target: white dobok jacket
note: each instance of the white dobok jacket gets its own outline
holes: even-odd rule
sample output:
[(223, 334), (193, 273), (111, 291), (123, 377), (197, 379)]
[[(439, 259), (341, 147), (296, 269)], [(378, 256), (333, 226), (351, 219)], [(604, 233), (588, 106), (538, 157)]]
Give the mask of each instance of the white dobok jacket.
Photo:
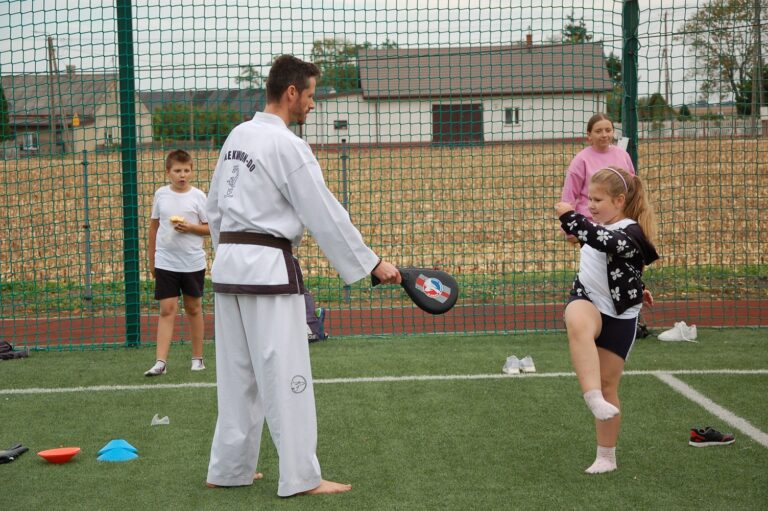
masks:
[[(237, 126), (226, 140), (217, 163), (208, 195), (206, 208), (215, 254), (212, 273), (214, 291), (232, 294), (287, 294), (300, 293), (301, 274), (297, 263), (286, 251), (268, 246), (248, 244), (220, 243), (221, 233), (259, 233), (289, 240), (293, 247), (298, 247), (306, 227), (346, 283), (350, 284), (368, 275), (379, 261), (377, 255), (366, 246), (359, 231), (353, 225), (347, 212), (326, 186), (320, 166), (307, 143), (289, 130), (281, 118), (271, 114), (260, 112), (251, 120)], [(291, 270), (290, 264), (296, 264), (296, 270)], [(296, 283), (295, 271), (299, 271)]]

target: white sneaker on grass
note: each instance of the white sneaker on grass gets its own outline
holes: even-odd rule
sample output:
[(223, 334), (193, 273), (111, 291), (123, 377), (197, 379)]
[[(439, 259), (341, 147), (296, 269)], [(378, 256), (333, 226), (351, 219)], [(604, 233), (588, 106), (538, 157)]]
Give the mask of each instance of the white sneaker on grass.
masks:
[(146, 376), (157, 376), (166, 374), (166, 363), (162, 361), (158, 360), (152, 367), (143, 374)]
[(533, 360), (531, 356), (525, 356), (520, 362), (520, 371), (524, 373), (535, 373), (536, 369)]
[(201, 371), (205, 369), (205, 366), (202, 358), (193, 358), (192, 361), (191, 366), (191, 370), (194, 371)]
[(513, 355), (508, 357), (502, 369), (503, 373), (508, 374), (520, 374), (520, 360), (515, 356)]
[(674, 327), (659, 334), (658, 339), (662, 341), (681, 341), (696, 342), (697, 332), (696, 324), (689, 326), (683, 321), (675, 323)]

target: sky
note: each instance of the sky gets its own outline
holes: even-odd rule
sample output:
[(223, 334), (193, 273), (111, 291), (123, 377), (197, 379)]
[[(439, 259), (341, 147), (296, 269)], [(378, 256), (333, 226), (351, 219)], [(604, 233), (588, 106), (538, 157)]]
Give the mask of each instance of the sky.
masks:
[[(379, 44), (388, 39), (403, 48), (495, 45), (522, 42), (530, 32), (536, 45), (557, 40), (571, 12), (609, 52), (621, 54), (621, 1), (540, 0), (534, 8), (530, 1), (504, 0), (132, 0), (134, 55), (136, 86), (138, 90), (239, 88), (234, 80), (243, 65), (254, 65), (265, 75), (273, 56), (284, 52), (308, 59), (313, 41), (338, 36), (351, 42)], [(117, 72), (115, 0), (3, 0), (0, 4), (0, 74), (45, 72), (47, 68), (46, 39), (52, 36), (59, 70), (75, 65), (79, 72)], [(705, 0), (640, 0), (639, 95), (649, 95), (670, 88), (672, 105), (695, 102), (701, 81), (687, 75), (686, 69), (693, 69), (696, 63), (681, 44), (674, 42), (673, 35)], [(667, 47), (668, 81), (662, 56)]]

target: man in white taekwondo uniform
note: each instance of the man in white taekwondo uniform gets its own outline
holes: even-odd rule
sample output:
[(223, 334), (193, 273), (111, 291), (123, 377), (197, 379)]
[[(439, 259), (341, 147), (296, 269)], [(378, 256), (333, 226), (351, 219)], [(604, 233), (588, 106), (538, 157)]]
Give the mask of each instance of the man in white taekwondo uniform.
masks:
[(256, 471), (263, 425), (265, 418), (279, 456), (279, 497), (300, 494), (339, 493), (352, 489), (350, 485), (323, 480), (316, 455), (317, 433), (316, 412), (305, 322), (304, 289), (299, 262), (290, 254), (307, 228), (344, 281), (349, 284), (372, 274), (386, 283), (400, 283), (401, 277), (395, 266), (382, 260), (367, 246), (342, 206), (327, 188), (319, 164), (307, 144), (286, 127), (291, 122), (303, 123), (313, 107), (318, 67), (285, 54), (274, 61), (266, 83), (267, 99), (266, 109), (235, 128), (224, 143), (209, 190), (206, 210), (215, 251), (212, 273), (215, 306), (216, 361), (218, 413), (207, 478), (208, 487), (245, 486), (262, 477)]

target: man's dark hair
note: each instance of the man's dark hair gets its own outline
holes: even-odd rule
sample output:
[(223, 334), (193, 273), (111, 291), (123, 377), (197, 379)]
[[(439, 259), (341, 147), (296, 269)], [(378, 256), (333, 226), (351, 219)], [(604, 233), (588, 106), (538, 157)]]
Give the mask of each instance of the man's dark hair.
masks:
[(192, 158), (190, 154), (183, 150), (178, 149), (170, 152), (166, 157), (165, 166), (167, 171), (172, 167), (174, 163), (185, 164), (189, 163), (191, 167), (192, 162)]
[(273, 63), (266, 82), (266, 94), (268, 103), (278, 102), (290, 85), (294, 85), (299, 93), (309, 87), (309, 78), (320, 76), (320, 70), (315, 64), (303, 61), (291, 55), (280, 55)]

